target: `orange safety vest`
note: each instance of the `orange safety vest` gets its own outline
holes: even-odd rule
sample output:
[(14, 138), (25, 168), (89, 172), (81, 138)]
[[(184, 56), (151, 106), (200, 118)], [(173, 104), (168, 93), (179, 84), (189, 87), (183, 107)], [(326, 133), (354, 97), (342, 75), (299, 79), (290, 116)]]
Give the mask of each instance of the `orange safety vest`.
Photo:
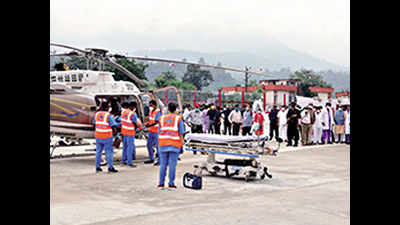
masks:
[(105, 139), (109, 138), (113, 136), (111, 127), (109, 124), (109, 117), (110, 113), (105, 111), (97, 111), (95, 115), (95, 133), (94, 135), (96, 139)]
[[(154, 123), (155, 121), (155, 117), (158, 112), (160, 112), (160, 110), (158, 109), (156, 109), (151, 112), (150, 113), (149, 119), (149, 123)], [(156, 125), (154, 125), (150, 127), (149, 127), (148, 131), (149, 129), (149, 132), (158, 133), (159, 130), (158, 125), (157, 123)]]
[(172, 146), (181, 149), (183, 144), (178, 132), (179, 122), (181, 119), (181, 117), (174, 114), (167, 114), (169, 115), (165, 115), (161, 116), (160, 120), (160, 124), (159, 143), (159, 147), (166, 146)]
[(132, 119), (130, 119), (134, 112), (128, 109), (126, 111), (126, 109), (122, 111), (121, 116), (121, 134), (124, 135), (131, 136), (135, 136), (135, 126), (131, 120)]

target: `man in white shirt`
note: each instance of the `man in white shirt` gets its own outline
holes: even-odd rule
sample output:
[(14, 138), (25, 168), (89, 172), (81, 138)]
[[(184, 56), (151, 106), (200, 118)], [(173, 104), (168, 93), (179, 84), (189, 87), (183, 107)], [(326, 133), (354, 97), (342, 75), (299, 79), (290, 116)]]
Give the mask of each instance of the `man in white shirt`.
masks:
[(322, 130), (323, 126), (322, 125), (322, 106), (317, 106), (315, 112), (315, 121), (313, 125), (313, 129), (314, 133), (313, 136), (313, 143), (316, 144), (321, 144)]
[(233, 125), (233, 134), (234, 136), (238, 136), (239, 134), (240, 128), (242, 121), (242, 116), (239, 107), (239, 105), (236, 105), (234, 110), (232, 111), (228, 117), (229, 122)]
[(287, 120), (286, 116), (287, 112), (286, 105), (285, 107), (284, 105), (278, 113), (277, 117), (279, 121), (279, 132), (280, 138), (284, 140), (285, 141), (287, 141)]

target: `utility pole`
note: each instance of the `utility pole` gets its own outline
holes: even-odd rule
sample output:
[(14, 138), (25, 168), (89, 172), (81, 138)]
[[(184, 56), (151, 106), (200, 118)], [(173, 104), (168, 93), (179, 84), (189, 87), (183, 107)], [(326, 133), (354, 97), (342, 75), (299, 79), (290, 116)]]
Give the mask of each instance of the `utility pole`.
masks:
[[(247, 71), (252, 67), (247, 67), (246, 65), (245, 69), (246, 73), (245, 71), (245, 96), (248, 90), (248, 85), (249, 73)], [(246, 99), (243, 100), (246, 101)]]

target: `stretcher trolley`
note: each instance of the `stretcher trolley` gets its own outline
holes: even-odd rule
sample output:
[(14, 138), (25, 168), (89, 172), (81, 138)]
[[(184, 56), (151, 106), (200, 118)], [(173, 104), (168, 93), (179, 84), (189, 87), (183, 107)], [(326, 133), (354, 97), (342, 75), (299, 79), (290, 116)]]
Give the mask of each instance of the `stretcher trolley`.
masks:
[[(184, 149), (187, 151), (193, 151), (207, 153), (207, 160), (199, 165), (194, 165), (196, 175), (201, 175), (206, 174), (214, 176), (224, 176), (228, 177), (239, 176), (243, 177), (247, 181), (258, 178), (262, 179), (266, 176), (271, 179), (272, 175), (268, 173), (268, 168), (261, 163), (258, 159), (261, 157), (272, 156), (276, 156), (282, 141), (280, 138), (277, 142), (274, 142), (277, 146), (265, 146), (268, 139), (268, 136), (230, 136), (206, 134), (194, 134), (190, 133), (185, 135), (184, 142)], [(216, 154), (228, 155), (232, 157), (224, 157), (223, 161), (216, 160)]]

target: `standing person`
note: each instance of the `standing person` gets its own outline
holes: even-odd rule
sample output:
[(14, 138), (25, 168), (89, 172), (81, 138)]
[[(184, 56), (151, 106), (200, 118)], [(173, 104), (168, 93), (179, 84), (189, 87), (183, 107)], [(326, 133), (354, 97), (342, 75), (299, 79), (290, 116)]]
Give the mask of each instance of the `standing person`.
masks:
[(169, 114), (161, 116), (159, 126), (160, 127), (159, 140), (160, 167), (159, 174), (159, 182), (158, 187), (163, 189), (166, 174), (167, 166), (169, 167), (169, 179), (168, 188), (176, 188), (175, 184), (176, 168), (177, 163), (179, 154), (183, 152), (183, 135), (185, 132), (184, 123), (181, 117), (176, 114), (176, 104), (172, 102), (168, 104), (168, 108)]
[(300, 119), (302, 139), (301, 140), (303, 146), (305, 146), (311, 144), (311, 135), (313, 123), (314, 116), (312, 108), (312, 104), (311, 102), (308, 106), (304, 107), (300, 115), (301, 115), (301, 119)]
[(122, 160), (121, 158), (122, 163), (131, 167), (136, 167), (136, 165), (133, 165), (132, 161), (136, 159), (135, 139), (136, 129), (141, 129), (142, 127), (141, 123), (135, 111), (136, 111), (137, 103), (135, 102), (130, 102), (129, 105), (129, 110), (125, 110), (121, 116), (121, 132), (124, 136), (124, 144), (128, 146), (124, 149), (127, 151), (123, 151), (122, 156)]
[[(189, 125), (191, 128), (191, 133), (203, 133), (203, 120), (202, 113), (200, 109), (200, 105), (196, 103), (194, 111), (193, 109), (188, 116), (187, 121), (190, 125)], [(197, 151), (193, 151), (193, 154), (197, 154)]]
[(239, 105), (236, 105), (235, 108), (236, 109), (232, 111), (228, 117), (228, 119), (233, 126), (233, 135), (235, 136), (239, 136), (240, 126), (242, 122), (242, 116), (239, 107)]
[(257, 137), (258, 136), (263, 135), (264, 125), (264, 117), (263, 115), (260, 107), (258, 107), (256, 113), (255, 112), (253, 123), (259, 123), (259, 128), (256, 132)]
[[(159, 155), (159, 149), (158, 138), (159, 128), (158, 126), (159, 120), (162, 114), (160, 110), (159, 108), (158, 110), (157, 104), (155, 100), (151, 100), (149, 103), (149, 121), (144, 125), (149, 128), (148, 129), (147, 150), (148, 150), (149, 160), (148, 160), (143, 163), (148, 164), (155, 162), (154, 161), (154, 151), (153, 146), (155, 146), (157, 151), (156, 155)], [(153, 164), (155, 165), (159, 165), (159, 157), (157, 157), (157, 162)]]
[(298, 146), (299, 135), (298, 124), (298, 120), (300, 117), (300, 113), (298, 109), (296, 109), (296, 104), (297, 103), (293, 102), (290, 104), (290, 108), (287, 113), (287, 130), (288, 142), (287, 146), (292, 146), (292, 139), (293, 141), (294, 139), (294, 144), (293, 146), (296, 147)]
[(208, 111), (208, 107), (205, 105), (203, 105), (202, 108), (203, 124), (203, 133), (207, 133), (208, 130), (209, 122), (207, 115)]
[(209, 122), (208, 121), (209, 126), (208, 129), (208, 133), (214, 134), (215, 132), (215, 128), (216, 130), (215, 126), (217, 113), (217, 110), (215, 110), (215, 106), (213, 105), (211, 105), (210, 108), (207, 113), (207, 117)]
[(224, 116), (224, 134), (225, 136), (228, 132), (228, 135), (231, 135), (231, 123), (228, 118), (232, 110), (230, 107), (231, 106), (226, 105), (228, 106), (225, 106), (225, 108), (223, 112)]
[(321, 111), (322, 107), (321, 106), (317, 106), (316, 108), (315, 115), (315, 121), (313, 125), (314, 134), (313, 135), (313, 143), (316, 144), (320, 144), (321, 139), (322, 135), (322, 126), (323, 128), (321, 121)]
[(222, 111), (220, 107), (218, 105), (217, 110), (215, 121), (215, 133), (217, 134), (221, 134), (222, 115)]
[(113, 173), (118, 172), (113, 165), (113, 128), (115, 133), (115, 127), (118, 125), (108, 111), (109, 110), (109, 106), (107, 102), (102, 102), (100, 105), (100, 109), (95, 113), (93, 123), (95, 127), (95, 131), (94, 135), (96, 139), (96, 158), (95, 160), (96, 172), (101, 172), (102, 170), (100, 166), (101, 161), (101, 157), (103, 149), (105, 150), (106, 159), (108, 166), (108, 171)]
[(200, 105), (196, 104), (194, 109), (190, 112), (187, 118), (187, 121), (190, 125), (192, 134), (193, 133), (202, 133), (203, 131), (203, 120), (202, 113), (200, 109)]
[[(126, 136), (127, 131), (124, 126), (124, 128), (123, 130), (121, 126), (122, 145), (122, 158), (121, 160), (122, 164), (126, 164), (126, 162), (128, 147), (131, 148), (130, 144), (128, 141), (129, 138), (127, 134)], [(122, 123), (122, 118), (127, 118), (131, 111), (129, 108), (129, 104), (128, 102), (124, 102), (123, 104), (122, 102), (122, 108), (120, 120)], [(135, 165), (132, 165), (132, 167), (135, 167)]]
[(345, 111), (345, 119), (346, 117), (345, 122), (345, 132), (346, 140), (346, 144), (350, 144), (350, 107), (348, 104)]
[[(327, 102), (325, 106), (321, 113), (321, 122), (323, 127), (323, 131), (321, 139), (321, 141), (323, 144), (328, 143), (328, 144), (332, 144), (331, 140), (332, 128), (334, 123), (333, 116), (333, 112), (331, 108), (331, 103)], [(324, 141), (326, 140), (327, 142)]]
[(277, 106), (275, 105), (274, 105), (270, 112), (268, 116), (270, 121), (270, 130), (269, 134), (270, 136), (270, 140), (274, 139), (273, 138), (273, 134), (275, 131), (275, 139), (278, 140), (279, 134), (279, 126), (277, 114), (278, 114)]
[(335, 134), (337, 135), (336, 142), (337, 143), (344, 143), (344, 140), (343, 141), (342, 138), (344, 139), (345, 128), (345, 122), (346, 116), (344, 110), (344, 106), (340, 106), (338, 110), (336, 111), (335, 116)]
[(242, 133), (243, 136), (250, 135), (250, 132), (253, 119), (253, 115), (248, 104), (246, 104), (245, 109), (243, 113)]
[(283, 106), (280, 111), (279, 111), (277, 115), (279, 126), (279, 134), (281, 139), (285, 141), (287, 141), (287, 120), (286, 116), (287, 112), (286, 106)]

